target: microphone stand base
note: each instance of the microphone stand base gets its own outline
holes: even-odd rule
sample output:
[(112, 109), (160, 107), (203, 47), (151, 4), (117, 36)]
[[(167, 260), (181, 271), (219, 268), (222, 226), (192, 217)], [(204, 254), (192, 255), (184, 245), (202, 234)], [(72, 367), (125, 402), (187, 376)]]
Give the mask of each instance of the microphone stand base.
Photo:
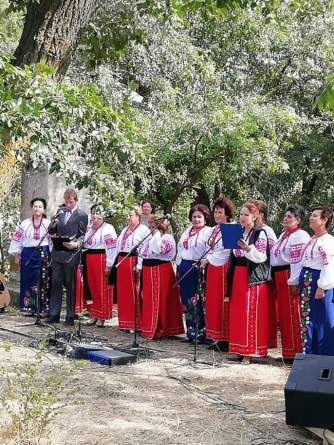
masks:
[(34, 324), (37, 325), (41, 325), (41, 321), (38, 317), (38, 320), (37, 318)]

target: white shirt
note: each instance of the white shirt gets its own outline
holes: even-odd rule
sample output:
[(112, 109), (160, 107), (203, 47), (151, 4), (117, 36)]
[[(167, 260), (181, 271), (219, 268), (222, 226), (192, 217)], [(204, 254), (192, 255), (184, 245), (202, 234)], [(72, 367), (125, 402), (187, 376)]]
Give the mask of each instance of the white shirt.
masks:
[[(299, 262), (300, 270), (304, 267), (309, 267), (313, 269), (320, 270), (320, 275), (317, 284), (318, 287), (322, 289), (327, 290), (334, 287), (334, 237), (327, 233), (320, 236), (313, 236), (304, 247), (301, 256), (301, 261)], [(290, 284), (298, 284), (298, 279), (297, 281)]]
[(13, 255), (16, 253), (20, 254), (23, 248), (28, 247), (35, 247), (39, 244), (41, 239), (45, 236), (44, 240), (42, 241), (41, 246), (47, 246), (52, 247), (51, 235), (47, 234), (50, 223), (50, 220), (43, 218), (40, 225), (34, 225), (31, 217), (22, 221), (14, 234), (8, 250), (9, 254)]
[(208, 238), (206, 242), (206, 250), (210, 249), (206, 257), (210, 264), (217, 267), (222, 266), (229, 260), (230, 253), (231, 249), (225, 249), (223, 245), (222, 238), (221, 230), (219, 225), (211, 229)]
[(206, 241), (212, 228), (205, 226), (194, 234), (190, 234), (192, 226), (186, 229), (181, 236), (180, 240), (178, 244), (178, 250), (176, 260), (176, 264), (179, 265), (183, 259), (185, 260), (196, 261), (200, 259), (206, 251)]
[(268, 241), (266, 231), (262, 230), (261, 231), (257, 240), (254, 244), (249, 245), (248, 242), (249, 242), (250, 234), (243, 234), (243, 239), (245, 243), (249, 246), (251, 250), (247, 252), (242, 249), (233, 249), (233, 254), (237, 257), (241, 257), (245, 256), (249, 260), (255, 263), (262, 263), (266, 261), (267, 257), (267, 245)]
[(138, 262), (137, 267), (139, 270), (142, 269), (142, 265), (143, 259), (157, 259), (165, 261), (170, 261), (174, 258), (176, 249), (175, 242), (174, 238), (169, 234), (162, 234), (158, 232), (151, 236), (139, 247), (138, 252)]
[(140, 224), (132, 231), (126, 226), (122, 231), (120, 235), (117, 240), (117, 252), (130, 252), (137, 245), (143, 241), (146, 236), (150, 233), (150, 231), (147, 226), (143, 225), (144, 224)]
[(116, 247), (117, 241), (117, 236), (114, 228), (111, 224), (103, 223), (97, 230), (91, 225), (88, 226), (85, 234), (84, 241), (84, 248), (89, 249), (105, 249), (106, 255), (106, 266), (110, 267), (113, 265), (116, 258), (117, 251)]
[(271, 251), (271, 266), (281, 266), (289, 264), (290, 266), (290, 277), (287, 283), (290, 285), (299, 283), (298, 282), (300, 271), (300, 265), (302, 250), (310, 238), (309, 234), (303, 230), (299, 229), (289, 234), (286, 232), (282, 233)]

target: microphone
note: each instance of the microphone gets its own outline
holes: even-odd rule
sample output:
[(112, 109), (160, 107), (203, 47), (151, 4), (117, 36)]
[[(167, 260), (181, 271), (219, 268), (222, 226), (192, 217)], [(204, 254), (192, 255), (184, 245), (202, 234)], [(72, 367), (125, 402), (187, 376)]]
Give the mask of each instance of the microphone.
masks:
[(156, 221), (160, 221), (169, 220), (171, 219), (171, 215), (170, 214), (166, 214), (159, 218), (155, 218)]
[(112, 210), (107, 210), (104, 216), (104, 218), (111, 218), (115, 216), (116, 212)]
[(66, 209), (66, 207), (65, 207), (58, 209), (58, 210), (55, 216), (54, 215), (54, 219), (56, 219), (62, 214), (63, 214)]

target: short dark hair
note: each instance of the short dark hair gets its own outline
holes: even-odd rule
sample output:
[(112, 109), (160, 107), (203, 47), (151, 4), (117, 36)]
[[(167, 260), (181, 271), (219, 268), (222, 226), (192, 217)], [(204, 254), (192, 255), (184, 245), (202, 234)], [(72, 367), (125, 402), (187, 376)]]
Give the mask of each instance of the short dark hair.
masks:
[(146, 198), (148, 199), (144, 199), (141, 203), (141, 207), (144, 205), (142, 204), (148, 203), (150, 204), (152, 209), (153, 209), (153, 203), (150, 199)]
[(300, 220), (300, 221), (298, 225), (299, 228), (305, 218), (306, 213), (304, 208), (302, 206), (293, 204), (291, 204), (287, 206), (285, 210), (285, 213), (289, 211), (290, 212), (295, 216), (295, 218)]
[(93, 213), (94, 210), (96, 212), (94, 213), (101, 214), (103, 216), (105, 212), (105, 208), (103, 204), (103, 203), (99, 202), (101, 203), (97, 203), (91, 206), (90, 212)]
[(222, 208), (225, 210), (225, 214), (227, 217), (227, 221), (229, 221), (229, 222), (234, 219), (234, 206), (232, 202), (227, 198), (223, 195), (221, 195), (214, 201), (213, 205), (213, 209), (217, 208), (215, 207)]
[(206, 205), (201, 204), (197, 204), (193, 206), (192, 206), (189, 212), (188, 217), (189, 220), (192, 221), (192, 216), (195, 211), (197, 211), (201, 212), (204, 215), (205, 223), (210, 225), (211, 221), (210, 211)]
[(45, 210), (47, 206), (46, 200), (44, 198), (36, 197), (32, 199), (30, 203), (30, 207), (32, 208), (34, 203), (37, 201), (41, 201), (43, 204)]
[(328, 229), (333, 219), (333, 213), (328, 206), (320, 206), (312, 208), (312, 212), (316, 210), (320, 210), (321, 211), (321, 215), (320, 215), (322, 219), (327, 218), (327, 221), (325, 227)]

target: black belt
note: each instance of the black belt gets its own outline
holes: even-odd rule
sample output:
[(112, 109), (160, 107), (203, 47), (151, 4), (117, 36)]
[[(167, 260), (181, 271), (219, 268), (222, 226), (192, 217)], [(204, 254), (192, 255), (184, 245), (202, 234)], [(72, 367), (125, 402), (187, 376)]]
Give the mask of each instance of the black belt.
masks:
[(142, 265), (146, 267), (151, 267), (158, 266), (164, 264), (170, 263), (170, 261), (168, 261), (157, 259), (143, 259)]
[(124, 251), (118, 253), (118, 255), (122, 257), (129, 256), (129, 257), (136, 256), (137, 256), (137, 253), (123, 252)]
[(101, 254), (105, 253), (105, 249), (88, 249), (83, 252), (85, 254)]
[(272, 265), (271, 270), (273, 273), (283, 271), (288, 270), (290, 269), (290, 265), (288, 264), (280, 266), (273, 266)]

